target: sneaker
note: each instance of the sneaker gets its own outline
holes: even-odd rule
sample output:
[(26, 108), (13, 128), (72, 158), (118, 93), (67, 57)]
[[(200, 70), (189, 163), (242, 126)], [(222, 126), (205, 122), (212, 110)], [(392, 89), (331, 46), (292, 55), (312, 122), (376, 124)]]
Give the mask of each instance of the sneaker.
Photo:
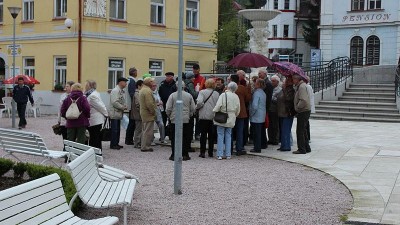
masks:
[(225, 158), (228, 160), (230, 160), (232, 158), (229, 156)]
[(217, 157), (218, 160), (222, 160), (222, 157), (218, 156), (220, 157)]

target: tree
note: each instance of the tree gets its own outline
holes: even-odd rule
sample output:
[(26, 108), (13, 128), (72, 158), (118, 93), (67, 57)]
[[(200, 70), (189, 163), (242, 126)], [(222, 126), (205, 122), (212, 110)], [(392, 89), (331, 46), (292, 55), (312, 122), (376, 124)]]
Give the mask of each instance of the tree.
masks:
[[(318, 20), (316, 19), (311, 18), (302, 26), (303, 30), (303, 35), (305, 39), (306, 44), (307, 43), (312, 47), (318, 47), (318, 35), (319, 37), (318, 28)], [(318, 0), (310, 0), (305, 3), (307, 6), (309, 15), (315, 15), (317, 16), (317, 18), (320, 13), (320, 1)]]

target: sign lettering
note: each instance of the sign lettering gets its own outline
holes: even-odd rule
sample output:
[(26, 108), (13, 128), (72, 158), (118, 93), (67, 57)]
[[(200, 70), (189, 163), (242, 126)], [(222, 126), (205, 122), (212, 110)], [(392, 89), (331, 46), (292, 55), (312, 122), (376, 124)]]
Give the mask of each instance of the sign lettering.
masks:
[(375, 23), (382, 22), (388, 22), (391, 18), (391, 14), (383, 13), (375, 13), (373, 14), (369, 14), (353, 15), (349, 15), (343, 16), (342, 21), (343, 24), (351, 24), (357, 22)]

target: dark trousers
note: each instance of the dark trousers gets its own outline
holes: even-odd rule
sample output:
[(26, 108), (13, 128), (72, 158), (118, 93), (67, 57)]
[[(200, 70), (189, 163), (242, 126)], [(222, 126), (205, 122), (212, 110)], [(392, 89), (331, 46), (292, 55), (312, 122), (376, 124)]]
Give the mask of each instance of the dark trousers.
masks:
[(268, 135), (269, 143), (275, 144), (275, 145), (279, 143), (279, 118), (277, 112), (269, 112), (268, 115), (269, 120)]
[(246, 118), (236, 118), (235, 129), (236, 127), (236, 151), (239, 152), (244, 150), (244, 134), (243, 129), (244, 131), (244, 126)]
[[(63, 140), (67, 140), (67, 128), (65, 126), (64, 124), (64, 126), (60, 126), (61, 132), (61, 133)], [(65, 149), (65, 145), (63, 148), (63, 151), (67, 151)]]
[(69, 141), (78, 142), (76, 143), (86, 144), (86, 137), (85, 133), (86, 131), (86, 127), (78, 127), (76, 128), (67, 128), (67, 138)]
[(111, 136), (110, 147), (114, 147), (118, 145), (119, 145), (120, 135), (120, 124), (121, 120), (117, 119), (110, 119), (111, 125)]
[[(188, 150), (190, 149), (190, 142), (191, 144), (190, 136), (193, 136), (191, 132), (190, 134), (190, 128), (191, 128), (189, 123), (183, 123), (182, 138), (182, 156), (189, 156)], [(173, 123), (172, 122), (170, 126), (170, 130), (171, 146), (172, 152), (171, 156), (174, 157), (175, 149), (175, 124)]]
[(205, 154), (206, 148), (206, 144), (208, 138), (208, 156), (213, 155), (214, 143), (214, 134), (213, 121), (211, 120), (199, 120), (200, 132), (200, 150), (201, 154)]
[(252, 125), (253, 131), (253, 135), (254, 151), (261, 152), (262, 147), (263, 143), (262, 136), (263, 131), (262, 133), (263, 129), (265, 134), (265, 123), (251, 123)]
[[(268, 140), (266, 134), (267, 134), (265, 126), (265, 124), (264, 122), (261, 130), (261, 149), (266, 149), (268, 146), (268, 142), (267, 144)], [(253, 136), (256, 135), (256, 133), (255, 135), (253, 131)]]
[(126, 134), (125, 141), (127, 143), (133, 143), (134, 132), (135, 128), (135, 120), (130, 118), (129, 117), (129, 121), (128, 126), (126, 130)]
[(309, 141), (307, 136), (307, 125), (310, 115), (310, 111), (305, 111), (307, 112), (302, 112), (297, 114), (297, 120), (296, 135), (297, 139), (298, 151), (305, 153), (311, 151), (311, 149), (309, 145)]
[(87, 129), (89, 132), (90, 137), (89, 140), (89, 145), (96, 148), (102, 149), (102, 139), (101, 132), (102, 124), (97, 124), (99, 125), (92, 126), (87, 128)]
[(307, 135), (309, 142), (311, 140), (310, 135), (310, 124), (308, 119), (307, 126)]
[(167, 125), (168, 117), (165, 111), (162, 111), (161, 113), (164, 126), (165, 134), (165, 136), (170, 136), (170, 131), (171, 130), (167, 129)]
[(243, 146), (247, 144), (249, 137), (249, 119), (248, 117), (244, 119), (243, 134)]
[(19, 121), (19, 125), (17, 126), (21, 127), (25, 126), (27, 124), (25, 116), (26, 109), (27, 103), (17, 103), (17, 109), (18, 115), (20, 119)]

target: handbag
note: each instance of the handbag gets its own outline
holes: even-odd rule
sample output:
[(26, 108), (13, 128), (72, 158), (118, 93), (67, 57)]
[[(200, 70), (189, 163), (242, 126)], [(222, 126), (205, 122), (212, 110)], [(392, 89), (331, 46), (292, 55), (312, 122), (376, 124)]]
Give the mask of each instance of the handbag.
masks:
[(102, 141), (111, 141), (111, 123), (108, 117), (107, 117), (104, 122), (102, 127), (101, 132)]
[(214, 120), (215, 122), (222, 123), (226, 123), (229, 116), (228, 117), (227, 108), (227, 93), (225, 93), (226, 103), (226, 112), (222, 112), (220, 111), (215, 113)]
[(59, 123), (56, 124), (52, 126), (52, 127), (54, 134), (59, 135), (63, 134), (62, 133), (62, 129)]

